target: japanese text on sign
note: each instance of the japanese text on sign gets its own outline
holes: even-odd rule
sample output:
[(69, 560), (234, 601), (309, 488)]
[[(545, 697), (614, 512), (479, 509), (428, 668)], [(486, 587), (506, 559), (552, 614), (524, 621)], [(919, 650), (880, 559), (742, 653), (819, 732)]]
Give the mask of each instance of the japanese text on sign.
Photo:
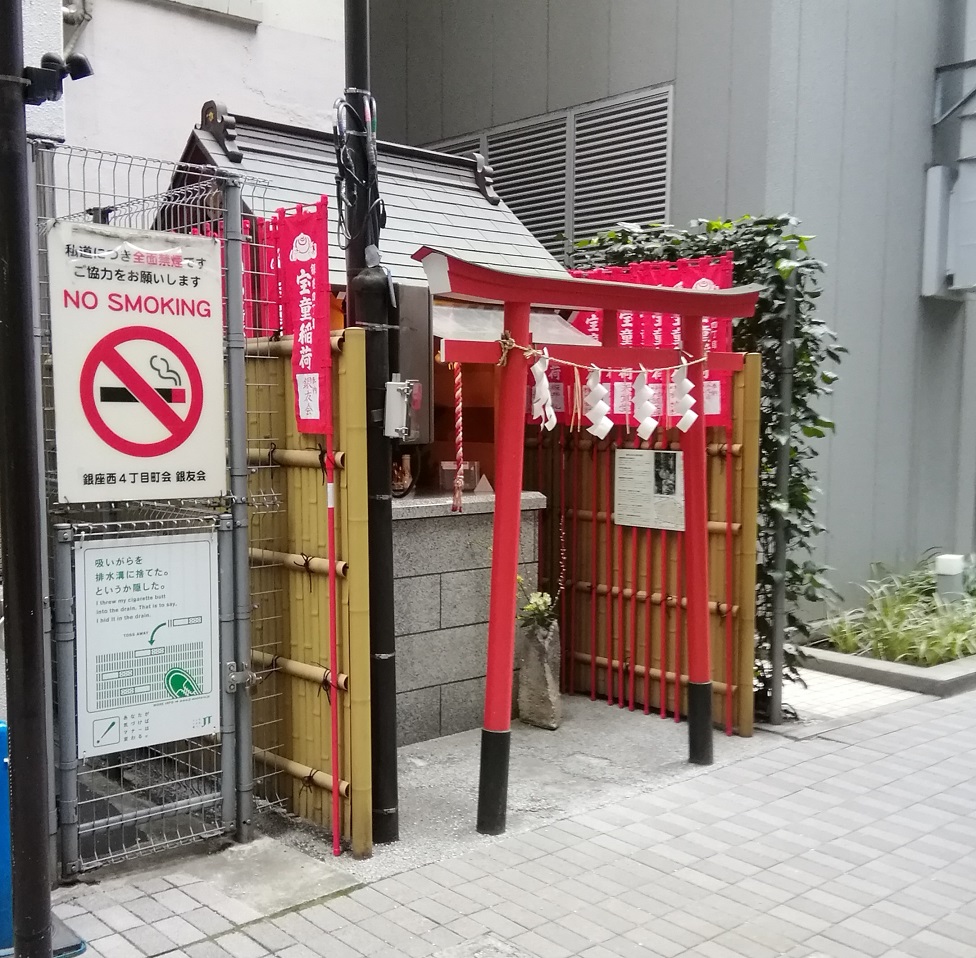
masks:
[(220, 690), (218, 676), (217, 543), (214, 533), (106, 540), (86, 539), (76, 544), (75, 585), (78, 615), (77, 636), (78, 742), (79, 758), (158, 744), (215, 732), (219, 727)]
[(59, 500), (66, 502), (96, 502), (151, 498), (197, 498), (219, 496), (225, 492), (222, 298), (219, 242), (209, 237), (123, 229), (95, 224), (60, 222), (53, 229), (50, 242), (51, 312)]
[(327, 431), (331, 408), (330, 398), (324, 388), (326, 367), (331, 363), (330, 344), (327, 228), (324, 196), (317, 206), (279, 212), (276, 221), (277, 258), (282, 292), (283, 326), (295, 329), (292, 353), (296, 422), (299, 432), (323, 434)]
[(614, 462), (614, 521), (616, 525), (684, 531), (684, 494), (682, 453), (673, 451), (630, 449), (616, 448)]

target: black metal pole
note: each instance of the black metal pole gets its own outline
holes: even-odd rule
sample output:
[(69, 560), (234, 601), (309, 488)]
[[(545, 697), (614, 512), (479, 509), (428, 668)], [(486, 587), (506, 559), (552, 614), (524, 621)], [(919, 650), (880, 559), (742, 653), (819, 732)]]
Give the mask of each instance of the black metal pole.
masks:
[(395, 842), (399, 838), (398, 805), (395, 631), (394, 626), (392, 524), (392, 447), (383, 430), (386, 382), (390, 379), (387, 331), (371, 326), (387, 322), (389, 299), (387, 276), (381, 268), (366, 268), (353, 280), (352, 293), (357, 302), (359, 322), (366, 325), (367, 453), (370, 629), (370, 656), (372, 803), (373, 840), (377, 843)]
[[(344, 8), (345, 22), (345, 74), (347, 93), (351, 90), (369, 90), (370, 79), (368, 0), (345, 0)], [(353, 280), (365, 266), (365, 223), (367, 208), (367, 197), (365, 189), (357, 187), (355, 191), (355, 206), (348, 214), (349, 237), (346, 250), (347, 290), (351, 292)], [(365, 136), (366, 132), (356, 119), (350, 116), (349, 123), (351, 154), (357, 181), (361, 184), (365, 181), (367, 160)], [(351, 318), (355, 311), (355, 303), (346, 302)]]
[(0, 499), (9, 737), (14, 951), (16, 958), (48, 958), (52, 955), (50, 873), (47, 849), (48, 815), (48, 778), (45, 713), (41, 538), (42, 530), (39, 502), (39, 436), (34, 409), (37, 378), (32, 330), (33, 303), (24, 86), (20, 81), (25, 69), (21, 2), (0, 3), (0, 406), (6, 413), (0, 417)]
[(385, 387), (390, 378), (388, 326), (393, 322), (387, 273), (378, 266), (366, 267), (367, 225), (371, 201), (367, 180), (369, 167), (363, 91), (368, 91), (370, 83), (368, 0), (345, 0), (345, 41), (346, 99), (357, 107), (358, 118), (348, 115), (349, 146), (356, 183), (353, 207), (347, 211), (348, 244), (346, 251), (348, 322), (366, 327), (367, 457), (371, 683), (372, 830), (374, 843), (389, 843), (399, 839), (398, 798), (395, 641), (393, 598), (392, 510), (392, 446), (384, 434)]

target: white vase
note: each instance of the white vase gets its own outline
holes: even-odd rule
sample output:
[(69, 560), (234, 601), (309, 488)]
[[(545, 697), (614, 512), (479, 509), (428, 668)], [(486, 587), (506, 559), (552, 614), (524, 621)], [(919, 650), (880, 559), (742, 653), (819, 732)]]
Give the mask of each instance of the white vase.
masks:
[(547, 630), (536, 627), (524, 627), (521, 653), (518, 692), (519, 719), (526, 724), (553, 730), (559, 727), (561, 720), (561, 701), (559, 685), (560, 640), (558, 623), (553, 622)]

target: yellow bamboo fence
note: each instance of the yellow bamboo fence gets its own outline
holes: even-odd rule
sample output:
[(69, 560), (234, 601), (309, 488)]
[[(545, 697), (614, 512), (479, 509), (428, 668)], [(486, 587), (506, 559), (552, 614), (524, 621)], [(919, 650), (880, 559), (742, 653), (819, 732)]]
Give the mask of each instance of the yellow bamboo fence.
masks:
[(338, 786), (341, 797), (341, 835), (358, 857), (371, 854), (371, 795), (365, 375), (364, 332), (354, 328), (333, 335), (334, 405), (336, 420), (336, 518), (338, 610), (339, 784), (332, 778), (330, 707), (327, 678), (329, 658), (327, 504), (319, 437), (300, 434), (295, 425), (289, 339), (276, 340), (248, 340), (248, 438), (253, 649), (252, 666), (262, 681), (253, 691), (255, 772), (260, 795), (331, 831), (331, 791)]

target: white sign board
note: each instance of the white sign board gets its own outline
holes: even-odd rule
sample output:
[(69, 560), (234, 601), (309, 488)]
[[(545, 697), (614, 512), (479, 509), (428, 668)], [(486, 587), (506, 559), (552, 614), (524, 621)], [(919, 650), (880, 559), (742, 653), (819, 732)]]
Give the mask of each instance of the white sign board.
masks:
[(59, 501), (72, 503), (134, 500), (152, 498), (201, 498), (222, 495), (226, 490), (222, 304), (220, 252), (216, 238), (130, 229), (61, 221), (49, 235), (50, 299)]
[(664, 450), (647, 450), (616, 448), (615, 454), (614, 501), (614, 521), (616, 525), (683, 531), (685, 526), (684, 507), (683, 465), (681, 453)]
[(150, 746), (218, 732), (220, 708), (216, 532), (120, 539), (84, 539), (76, 544), (75, 576), (77, 624), (78, 754), (79, 758)]

